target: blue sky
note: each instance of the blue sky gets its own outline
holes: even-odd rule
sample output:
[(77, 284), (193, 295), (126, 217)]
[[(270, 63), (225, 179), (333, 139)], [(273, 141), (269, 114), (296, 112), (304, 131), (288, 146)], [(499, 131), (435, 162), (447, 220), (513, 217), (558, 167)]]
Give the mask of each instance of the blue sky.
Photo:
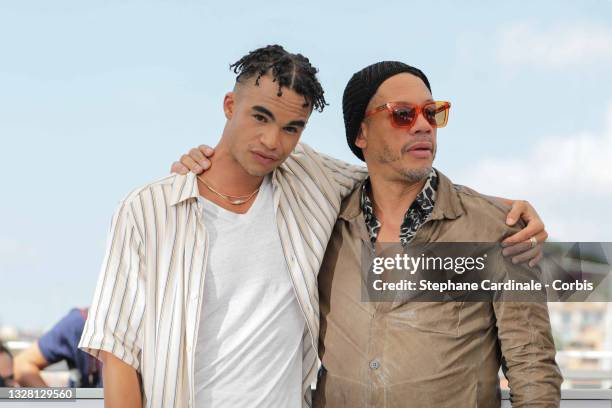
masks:
[(0, 323), (29, 328), (45, 328), (75, 305), (89, 304), (102, 259), (110, 217), (117, 203), (130, 189), (166, 175), (171, 162), (193, 145), (217, 142), (224, 122), (221, 107), (223, 94), (231, 88), (234, 78), (227, 66), (255, 47), (276, 43), (307, 56), (318, 69), (330, 106), (321, 114), (314, 113), (302, 140), (322, 151), (351, 162), (357, 162), (346, 145), (341, 112), (341, 92), (353, 72), (382, 59), (400, 60), (421, 68), (429, 76), (435, 98), (453, 101), (449, 125), (438, 133), (439, 151), (435, 165), (454, 180), (487, 193), (530, 200), (540, 212), (552, 237), (559, 240), (612, 241), (612, 220), (604, 215), (612, 208), (612, 80), (612, 0), (573, 2), (548, 1), (495, 4), (474, 1), (429, 3), (333, 1), (292, 4), (288, 2), (104, 1), (56, 1), (7, 1), (0, 3), (0, 168), (8, 179), (0, 206)]

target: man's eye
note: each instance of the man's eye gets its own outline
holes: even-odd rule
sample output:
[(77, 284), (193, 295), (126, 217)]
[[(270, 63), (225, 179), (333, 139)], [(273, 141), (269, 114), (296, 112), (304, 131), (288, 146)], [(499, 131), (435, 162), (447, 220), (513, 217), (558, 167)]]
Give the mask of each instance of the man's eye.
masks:
[(399, 109), (397, 112), (398, 116), (403, 119), (407, 119), (411, 117), (412, 115), (410, 111), (408, 110), (403, 109)]
[(408, 122), (412, 120), (415, 114), (415, 113), (414, 109), (404, 108), (399, 108), (394, 110), (393, 114), (398, 121), (403, 122)]
[(253, 116), (255, 119), (256, 120), (260, 122), (265, 122), (267, 121), (266, 117), (260, 114), (254, 114)]
[(289, 133), (293, 133), (294, 134), (298, 132), (298, 129), (295, 127), (285, 127), (284, 130)]
[(424, 115), (429, 118), (433, 118), (438, 112), (435, 108), (426, 108), (428, 109), (424, 109)]

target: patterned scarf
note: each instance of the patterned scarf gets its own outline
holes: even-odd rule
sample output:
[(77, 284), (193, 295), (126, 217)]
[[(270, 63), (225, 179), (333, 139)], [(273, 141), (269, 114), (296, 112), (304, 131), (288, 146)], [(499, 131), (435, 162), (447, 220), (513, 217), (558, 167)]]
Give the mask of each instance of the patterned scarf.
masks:
[[(436, 172), (433, 168), (431, 172), (428, 176), (424, 186), (411, 205), (405, 214), (403, 222), (400, 229), (400, 241), (402, 245), (408, 244), (414, 237), (417, 230), (430, 218), (434, 205), (436, 192), (438, 185), (438, 177)], [(381, 224), (374, 214), (373, 205), (368, 193), (370, 189), (370, 179), (368, 178), (363, 185), (361, 195), (361, 205), (371, 242), (375, 243), (381, 227)]]

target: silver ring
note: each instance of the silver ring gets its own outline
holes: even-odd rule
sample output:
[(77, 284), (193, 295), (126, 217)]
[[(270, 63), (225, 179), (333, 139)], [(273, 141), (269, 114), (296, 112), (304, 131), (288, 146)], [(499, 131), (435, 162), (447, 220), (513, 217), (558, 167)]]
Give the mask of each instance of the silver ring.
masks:
[(535, 248), (537, 246), (538, 242), (536, 238), (535, 239), (535, 235), (533, 238), (532, 236), (529, 240), (531, 244), (531, 248)]

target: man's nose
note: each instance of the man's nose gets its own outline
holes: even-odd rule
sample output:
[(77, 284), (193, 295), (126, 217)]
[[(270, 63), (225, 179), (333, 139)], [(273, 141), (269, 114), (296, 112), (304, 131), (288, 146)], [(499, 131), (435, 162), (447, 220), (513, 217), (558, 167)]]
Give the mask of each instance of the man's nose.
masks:
[(434, 130), (433, 129), (432, 125), (427, 121), (422, 113), (418, 113), (416, 120), (411, 130), (412, 132), (417, 133), (430, 133)]
[(261, 142), (267, 149), (271, 150), (275, 150), (278, 146), (280, 134), (279, 130), (275, 129), (267, 129), (261, 136)]

